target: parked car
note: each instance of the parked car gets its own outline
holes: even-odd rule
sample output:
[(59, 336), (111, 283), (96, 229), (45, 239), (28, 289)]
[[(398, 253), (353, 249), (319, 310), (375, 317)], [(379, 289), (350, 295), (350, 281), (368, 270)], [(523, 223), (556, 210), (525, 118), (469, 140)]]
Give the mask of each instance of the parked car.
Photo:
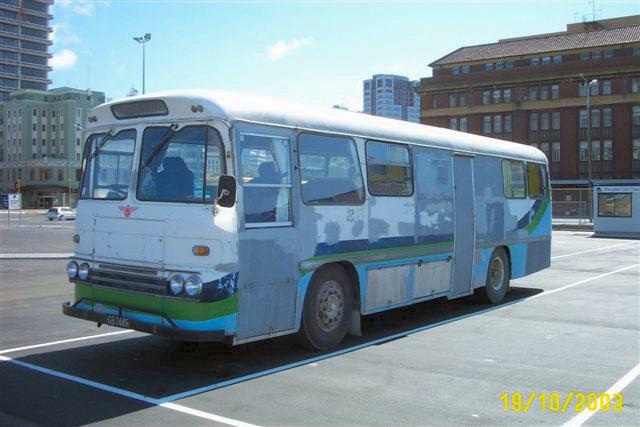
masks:
[(76, 214), (75, 209), (68, 207), (53, 207), (48, 210), (47, 214), (47, 218), (51, 221), (56, 220), (62, 221), (71, 219), (75, 219)]

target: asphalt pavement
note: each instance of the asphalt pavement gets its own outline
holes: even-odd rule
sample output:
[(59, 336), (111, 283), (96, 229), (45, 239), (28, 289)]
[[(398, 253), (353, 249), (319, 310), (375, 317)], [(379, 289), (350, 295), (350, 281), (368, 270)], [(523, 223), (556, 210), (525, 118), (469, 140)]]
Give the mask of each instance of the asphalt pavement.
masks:
[[(591, 238), (589, 233), (554, 232), (551, 268), (512, 282), (512, 289), (504, 303), (494, 307), (470, 300), (437, 300), (365, 318), (362, 337), (349, 337), (338, 349), (323, 354), (301, 350), (290, 336), (228, 349), (221, 345), (179, 343), (148, 335), (102, 326), (61, 315), (61, 302), (72, 299), (73, 289), (65, 277), (65, 260), (0, 260), (0, 425), (74, 425), (95, 423), (109, 425), (354, 425), (526, 425), (537, 424), (636, 425), (640, 415), (640, 241)], [(72, 249), (72, 229), (29, 229), (1, 229), (3, 246), (22, 251), (55, 252)], [(621, 411), (576, 412), (573, 400), (564, 411), (543, 410), (538, 396), (556, 392), (562, 399), (577, 393), (612, 393), (620, 388), (624, 402)], [(525, 399), (536, 393), (528, 411), (505, 410), (501, 394), (521, 393)]]

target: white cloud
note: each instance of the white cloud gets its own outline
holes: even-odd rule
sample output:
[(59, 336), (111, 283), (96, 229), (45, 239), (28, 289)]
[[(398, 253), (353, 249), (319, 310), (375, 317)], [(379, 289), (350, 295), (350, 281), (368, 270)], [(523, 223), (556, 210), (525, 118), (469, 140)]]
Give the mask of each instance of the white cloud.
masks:
[(279, 41), (274, 44), (267, 47), (267, 56), (269, 60), (273, 61), (278, 60), (282, 58), (287, 54), (304, 46), (311, 44), (311, 40), (306, 38), (298, 39), (296, 38), (289, 42), (282, 40)]
[(71, 30), (68, 23), (58, 23), (52, 25), (53, 32), (51, 34), (51, 40), (56, 44), (70, 44), (79, 43), (80, 41), (79, 37)]
[(81, 15), (92, 15), (96, 5), (92, 2), (88, 0), (56, 0), (55, 4)]
[(49, 64), (53, 69), (54, 71), (70, 69), (77, 63), (78, 57), (75, 52), (68, 49), (64, 49), (52, 55), (54, 56), (50, 59)]

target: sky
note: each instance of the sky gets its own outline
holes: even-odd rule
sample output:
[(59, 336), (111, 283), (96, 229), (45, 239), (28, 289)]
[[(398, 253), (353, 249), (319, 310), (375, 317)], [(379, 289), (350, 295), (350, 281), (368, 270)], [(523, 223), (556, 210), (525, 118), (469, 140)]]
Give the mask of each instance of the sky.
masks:
[[(51, 87), (66, 86), (103, 91), (108, 98), (117, 99), (126, 96), (131, 87), (142, 90), (142, 46), (131, 38), (151, 33), (151, 40), (146, 46), (146, 92), (191, 88), (203, 88), (250, 93), (287, 99), (317, 107), (339, 104), (358, 111), (362, 109), (362, 81), (374, 74), (398, 74), (417, 79), (431, 76), (430, 63), (459, 47), (494, 42), (499, 39), (560, 31), (569, 23), (591, 18), (592, 4), (589, 0), (487, 1), (299, 1), (97, 0), (56, 0), (51, 10), (53, 16)], [(600, 19), (640, 14), (640, 0), (596, 1), (596, 18)]]

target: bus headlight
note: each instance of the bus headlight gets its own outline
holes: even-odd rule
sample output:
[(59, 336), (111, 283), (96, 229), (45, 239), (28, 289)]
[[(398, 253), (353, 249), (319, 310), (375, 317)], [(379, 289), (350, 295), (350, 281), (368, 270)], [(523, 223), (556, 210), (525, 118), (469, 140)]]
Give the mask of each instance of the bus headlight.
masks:
[(198, 276), (193, 275), (189, 277), (186, 281), (184, 286), (186, 293), (190, 296), (196, 296), (200, 294), (203, 286), (202, 281)]
[(87, 280), (88, 276), (89, 278), (89, 273), (90, 269), (88, 263), (83, 263), (79, 266), (78, 271), (78, 278), (82, 280)]
[(181, 275), (177, 274), (174, 274), (170, 279), (169, 285), (171, 292), (175, 295), (177, 295), (181, 293), (183, 289), (184, 285), (184, 279)]
[(67, 273), (69, 278), (71, 279), (75, 278), (78, 272), (78, 264), (74, 261), (70, 261), (67, 266)]

